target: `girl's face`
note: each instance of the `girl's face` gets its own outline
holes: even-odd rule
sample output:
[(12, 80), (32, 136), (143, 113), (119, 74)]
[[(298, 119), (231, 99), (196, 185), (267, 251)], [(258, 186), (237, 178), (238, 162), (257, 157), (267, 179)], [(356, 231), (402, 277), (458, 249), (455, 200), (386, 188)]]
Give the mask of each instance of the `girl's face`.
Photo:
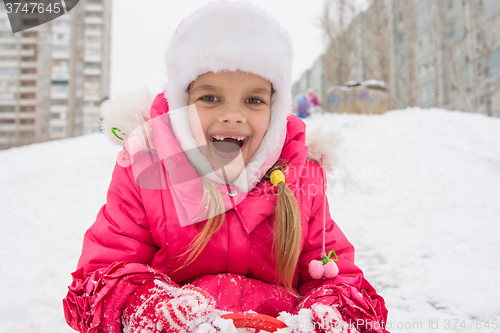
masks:
[[(258, 149), (265, 135), (270, 122), (272, 89), (271, 83), (261, 77), (240, 71), (233, 72), (209, 72), (201, 75), (189, 86), (189, 116), (190, 126), (194, 137), (200, 147), (208, 147), (208, 149), (201, 149), (202, 153), (210, 160), (219, 177), (232, 181), (237, 177)], [(220, 171), (223, 166), (225, 175)]]

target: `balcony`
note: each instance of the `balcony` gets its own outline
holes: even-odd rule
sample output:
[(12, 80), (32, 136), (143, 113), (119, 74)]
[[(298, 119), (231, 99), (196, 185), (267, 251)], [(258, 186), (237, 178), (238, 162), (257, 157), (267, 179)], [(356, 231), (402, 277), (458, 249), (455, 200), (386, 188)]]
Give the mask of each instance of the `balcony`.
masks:
[(85, 7), (85, 11), (90, 12), (103, 12), (103, 5), (101, 4), (87, 4)]
[(86, 102), (101, 102), (102, 99), (100, 95), (94, 94), (85, 94), (83, 98), (83, 101)]
[(24, 93), (35, 93), (37, 90), (37, 86), (20, 86), (19, 88), (19, 92)]
[(20, 62), (20, 67), (23, 68), (36, 68), (37, 66), (37, 62), (35, 61), (31, 61), (27, 62)]
[(96, 106), (84, 106), (83, 109), (83, 113), (86, 114), (100, 114), (100, 107)]
[(85, 17), (84, 22), (86, 24), (101, 24), (103, 23), (103, 19), (100, 17)]
[(84, 34), (85, 37), (90, 36), (99, 36), (101, 37), (103, 35), (102, 30), (90, 29), (85, 29)]
[(94, 63), (100, 63), (102, 61), (102, 57), (99, 55), (84, 55), (84, 60), (85, 62)]
[(16, 124), (0, 124), (0, 131), (6, 132), (15, 131), (16, 129)]
[(99, 68), (85, 68), (83, 72), (84, 75), (91, 75), (95, 76), (97, 75), (101, 75), (101, 69)]
[[(2, 62), (2, 68), (17, 68), (19, 64), (17, 61), (10, 61), (6, 62)], [(4, 54), (2, 51), (2, 56), (4, 56)]]
[(18, 50), (12, 50), (9, 49), (5, 50), (1, 50), (2, 57), (3, 56), (17, 56), (18, 54)]
[(19, 77), (20, 80), (35, 80), (39, 79), (38, 75), (36, 74), (20, 74)]
[(69, 74), (67, 68), (68, 67), (64, 67), (64, 70), (59, 71), (54, 69), (57, 67), (53, 67), (53, 70), (51, 74), (51, 80), (54, 81), (69, 81)]
[(50, 119), (50, 126), (66, 126), (67, 124), (67, 119), (65, 118), (61, 118), (59, 119)]
[(52, 55), (52, 59), (69, 59), (70, 57), (70, 52), (53, 52)]
[(68, 111), (68, 106), (66, 105), (54, 105), (50, 107), (50, 112), (53, 113), (67, 113)]
[(36, 99), (19, 99), (18, 102), (20, 106), (32, 106), (36, 107), (37, 101)]
[(20, 51), (20, 55), (23, 56), (36, 56), (36, 50), (30, 49), (23, 49)]
[(0, 115), (0, 119), (15, 119), (16, 115), (16, 113), (14, 112), (1, 112)]
[(3, 105), (11, 106), (16, 104), (16, 100), (14, 99), (10, 100), (0, 100), (0, 105), (5, 106)]
[(18, 118), (21, 119), (31, 119), (35, 120), (36, 118), (36, 113), (34, 112), (19, 112), (18, 114)]
[(50, 94), (50, 98), (53, 99), (68, 99), (69, 97), (69, 92), (67, 91), (57, 91), (51, 90)]
[(21, 37), (20, 42), (21, 40), (21, 44), (37, 44), (38, 42), (38, 41), (37, 37)]
[(35, 131), (37, 129), (37, 125), (35, 124), (19, 124), (18, 128), (18, 131)]

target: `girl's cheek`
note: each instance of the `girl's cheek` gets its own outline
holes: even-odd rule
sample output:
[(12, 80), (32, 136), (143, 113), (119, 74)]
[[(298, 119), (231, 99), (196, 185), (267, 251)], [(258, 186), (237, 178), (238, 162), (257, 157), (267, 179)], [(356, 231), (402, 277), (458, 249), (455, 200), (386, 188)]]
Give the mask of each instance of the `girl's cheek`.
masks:
[(190, 105), (188, 109), (188, 116), (189, 124), (193, 137), (198, 145), (199, 146), (203, 146), (207, 145), (206, 138), (206, 134), (208, 127), (206, 124), (206, 121), (203, 116), (203, 112), (199, 112), (197, 108), (193, 105)]

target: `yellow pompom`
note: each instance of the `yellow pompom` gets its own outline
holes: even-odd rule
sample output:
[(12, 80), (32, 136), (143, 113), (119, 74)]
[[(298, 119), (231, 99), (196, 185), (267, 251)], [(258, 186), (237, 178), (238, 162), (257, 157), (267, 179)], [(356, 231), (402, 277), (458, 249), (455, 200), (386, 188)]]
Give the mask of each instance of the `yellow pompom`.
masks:
[(285, 182), (285, 177), (281, 170), (275, 170), (271, 173), (270, 180), (271, 182), (276, 188), (278, 184), (282, 182)]

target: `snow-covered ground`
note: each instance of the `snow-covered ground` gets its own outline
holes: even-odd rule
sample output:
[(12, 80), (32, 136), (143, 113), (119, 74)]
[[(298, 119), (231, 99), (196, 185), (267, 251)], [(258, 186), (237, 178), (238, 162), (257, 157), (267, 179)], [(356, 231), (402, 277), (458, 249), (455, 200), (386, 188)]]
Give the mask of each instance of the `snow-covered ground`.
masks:
[[(322, 124), (341, 131), (345, 140), (339, 151), (339, 164), (329, 179), (329, 194), (332, 216), (357, 249), (356, 263), (364, 270), (368, 280), (386, 300), (389, 311), (389, 327), (391, 332), (494, 332), (500, 330), (500, 264), (500, 119), (471, 114), (434, 109), (428, 110), (415, 109), (388, 112), (383, 115), (315, 115), (305, 122)], [(84, 232), (91, 224), (104, 200), (118, 148), (112, 146), (101, 133), (77, 138), (32, 145), (0, 152), (0, 332), (33, 333), (73, 332), (64, 322), (62, 303), (79, 255)]]

